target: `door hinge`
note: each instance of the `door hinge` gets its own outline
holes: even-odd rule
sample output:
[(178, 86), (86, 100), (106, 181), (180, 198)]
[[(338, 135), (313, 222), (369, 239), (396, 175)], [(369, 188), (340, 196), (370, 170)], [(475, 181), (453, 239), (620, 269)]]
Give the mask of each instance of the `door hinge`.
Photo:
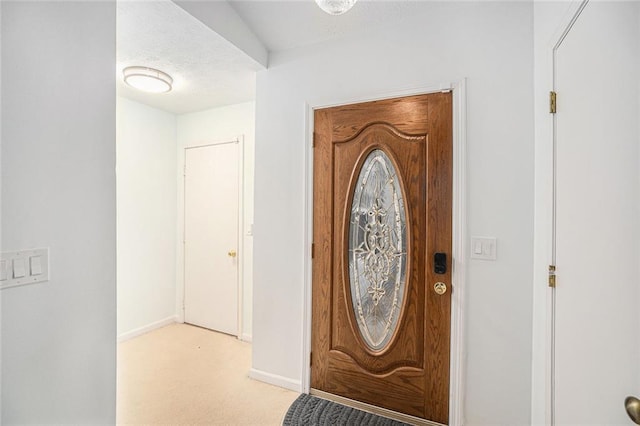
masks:
[(556, 269), (555, 265), (550, 265), (548, 271), (548, 286), (552, 288), (556, 288)]
[(313, 242), (311, 245), (311, 257), (313, 260), (315, 253), (315, 245)]
[(557, 95), (555, 91), (551, 91), (550, 94), (550, 113), (555, 114), (557, 110)]
[(186, 163), (183, 168), (183, 177), (186, 177)]
[(314, 353), (310, 352), (309, 365), (312, 366), (313, 364), (313, 354)]
[(316, 132), (313, 132), (312, 141), (312, 148), (315, 148), (316, 144), (316, 140), (317, 134)]

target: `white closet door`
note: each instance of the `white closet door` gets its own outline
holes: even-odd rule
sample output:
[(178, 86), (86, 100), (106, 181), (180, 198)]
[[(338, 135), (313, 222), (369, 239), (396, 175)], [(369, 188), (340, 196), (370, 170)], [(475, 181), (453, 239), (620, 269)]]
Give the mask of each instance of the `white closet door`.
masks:
[(640, 395), (640, 157), (639, 106), (640, 8), (637, 2), (592, 2), (587, 5), (556, 54), (557, 128), (557, 263), (556, 314), (556, 425), (632, 425), (623, 408), (626, 395)]
[(234, 335), (238, 334), (238, 250), (239, 143), (227, 143), (216, 145), (185, 149), (185, 162), (185, 322), (218, 331)]

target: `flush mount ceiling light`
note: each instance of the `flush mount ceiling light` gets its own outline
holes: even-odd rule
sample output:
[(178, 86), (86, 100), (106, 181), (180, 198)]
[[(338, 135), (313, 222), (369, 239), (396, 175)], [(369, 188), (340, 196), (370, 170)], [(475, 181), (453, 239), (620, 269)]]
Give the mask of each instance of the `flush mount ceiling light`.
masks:
[(123, 69), (123, 74), (125, 83), (134, 88), (143, 91), (154, 93), (164, 93), (168, 92), (172, 89), (173, 79), (168, 74), (156, 69), (140, 66), (131, 66)]
[(332, 15), (340, 15), (346, 12), (351, 9), (357, 0), (315, 0), (319, 7), (324, 11)]

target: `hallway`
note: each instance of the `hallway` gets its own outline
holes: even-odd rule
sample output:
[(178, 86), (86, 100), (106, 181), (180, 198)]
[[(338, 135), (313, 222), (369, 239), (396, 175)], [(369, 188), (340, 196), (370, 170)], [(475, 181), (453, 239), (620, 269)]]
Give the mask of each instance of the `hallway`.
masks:
[(118, 344), (118, 375), (117, 424), (214, 424), (237, 425), (280, 425), (288, 407), (299, 394), (251, 379), (246, 375), (250, 367), (251, 345), (231, 336), (184, 324), (174, 324)]

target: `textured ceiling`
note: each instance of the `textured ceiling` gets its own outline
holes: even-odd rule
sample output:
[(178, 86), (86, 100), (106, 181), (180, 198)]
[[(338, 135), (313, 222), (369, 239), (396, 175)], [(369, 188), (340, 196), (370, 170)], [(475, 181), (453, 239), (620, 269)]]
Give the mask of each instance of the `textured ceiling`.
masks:
[[(193, 16), (170, 0), (117, 0), (117, 75), (119, 95), (158, 108), (178, 114), (253, 100), (255, 96), (255, 72), (262, 68), (255, 61)], [(400, 0), (359, 0), (348, 13), (338, 16), (331, 16), (322, 11), (313, 0), (229, 0), (231, 7), (270, 52), (290, 49), (375, 30), (388, 25), (397, 25), (407, 17), (424, 12), (429, 2)], [(128, 87), (122, 80), (122, 69), (133, 64), (160, 69), (174, 78), (174, 90), (164, 94), (147, 94)], [(216, 9), (205, 5), (226, 0), (205, 0), (201, 9), (213, 14)]]
[(303, 46), (374, 30), (383, 26), (395, 25), (416, 13), (423, 13), (428, 6), (426, 1), (388, 0), (359, 0), (350, 11), (342, 15), (332, 16), (322, 11), (313, 0), (293, 0), (289, 1), (273, 0), (229, 0), (230, 4), (270, 51), (279, 51)]
[[(117, 83), (118, 95), (161, 109), (178, 114), (202, 110), (215, 107), (248, 101), (255, 99), (255, 73), (260, 67), (249, 57), (209, 28), (169, 0), (148, 1), (117, 1)], [(159, 69), (171, 75), (174, 80), (174, 88), (171, 92), (162, 94), (147, 94), (131, 88), (122, 82), (122, 69), (133, 65), (145, 66)]]

